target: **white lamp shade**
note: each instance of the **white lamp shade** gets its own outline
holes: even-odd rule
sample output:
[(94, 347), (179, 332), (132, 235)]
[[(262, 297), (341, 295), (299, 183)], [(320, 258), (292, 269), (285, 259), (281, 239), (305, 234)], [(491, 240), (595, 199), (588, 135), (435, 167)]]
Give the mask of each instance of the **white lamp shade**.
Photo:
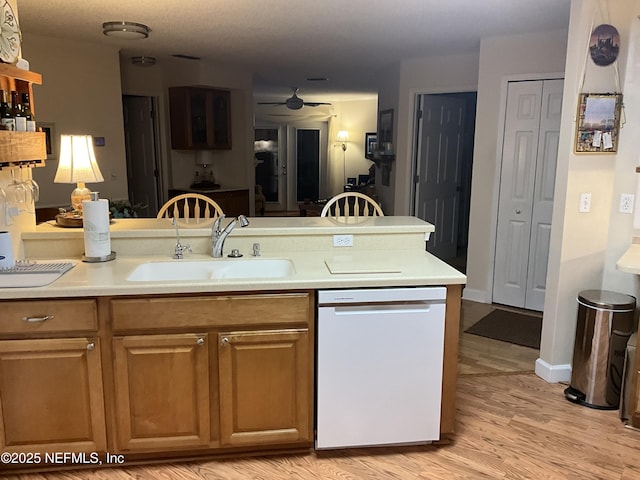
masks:
[(60, 152), (58, 168), (54, 180), (55, 183), (95, 183), (104, 181), (96, 160), (93, 145), (93, 138), (89, 135), (61, 135), (60, 140)]
[(347, 142), (349, 139), (349, 135), (348, 131), (347, 131), (342, 130), (338, 132), (337, 137), (337, 141), (340, 142)]

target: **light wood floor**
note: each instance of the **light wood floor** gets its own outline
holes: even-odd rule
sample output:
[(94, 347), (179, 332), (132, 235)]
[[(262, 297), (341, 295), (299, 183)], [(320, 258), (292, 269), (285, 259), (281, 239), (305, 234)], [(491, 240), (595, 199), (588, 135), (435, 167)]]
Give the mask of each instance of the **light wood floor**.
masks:
[[(95, 471), (81, 470), (66, 473), (28, 474), (7, 477), (12, 480), (170, 480), (243, 480), (247, 479), (338, 480), (444, 480), (467, 479), (553, 480), (557, 479), (594, 480), (640, 480), (640, 432), (625, 428), (619, 419), (617, 411), (600, 411), (572, 404), (563, 398), (564, 385), (548, 384), (532, 373), (516, 373), (531, 370), (539, 351), (522, 347), (514, 348), (467, 334), (462, 334), (457, 399), (456, 433), (450, 444), (435, 446), (380, 448), (316, 452), (307, 454), (182, 463), (107, 469)], [(463, 306), (463, 329), (483, 316), (493, 307), (464, 301)], [(508, 359), (510, 352), (517, 358)]]
[(474, 374), (493, 374), (523, 372), (534, 372), (535, 362), (539, 356), (539, 350), (490, 339), (463, 332), (497, 307), (536, 315), (537, 312), (525, 311), (464, 300), (462, 302), (458, 366), (459, 375)]

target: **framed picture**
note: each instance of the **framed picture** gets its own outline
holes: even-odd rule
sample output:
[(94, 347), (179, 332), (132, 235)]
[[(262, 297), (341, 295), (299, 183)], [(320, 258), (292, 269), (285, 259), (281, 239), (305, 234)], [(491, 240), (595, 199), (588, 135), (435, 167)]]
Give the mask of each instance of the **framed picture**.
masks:
[(57, 155), (55, 141), (55, 127), (53, 123), (43, 122), (37, 122), (36, 127), (39, 131), (45, 132), (45, 138), (46, 148), (47, 160), (53, 160), (57, 159)]
[(393, 108), (379, 112), (377, 138), (378, 150), (387, 155), (393, 154), (393, 119), (394, 113)]
[(575, 145), (575, 153), (616, 153), (618, 148), (620, 115), (623, 94), (613, 93), (611, 94), (580, 94), (578, 105)]
[(371, 156), (377, 149), (377, 136), (376, 132), (366, 132), (365, 135), (365, 155)]

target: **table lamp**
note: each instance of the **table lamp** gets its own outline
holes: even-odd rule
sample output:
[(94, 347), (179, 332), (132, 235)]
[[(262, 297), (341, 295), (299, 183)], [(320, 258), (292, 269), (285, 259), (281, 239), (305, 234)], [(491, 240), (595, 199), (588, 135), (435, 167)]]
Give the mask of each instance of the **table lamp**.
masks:
[(90, 200), (90, 190), (85, 187), (85, 183), (95, 183), (104, 181), (96, 160), (93, 145), (93, 139), (91, 135), (66, 135), (62, 134), (60, 138), (60, 152), (58, 168), (54, 179), (54, 183), (76, 183), (76, 187), (71, 194), (71, 204), (75, 212), (82, 212), (82, 200)]

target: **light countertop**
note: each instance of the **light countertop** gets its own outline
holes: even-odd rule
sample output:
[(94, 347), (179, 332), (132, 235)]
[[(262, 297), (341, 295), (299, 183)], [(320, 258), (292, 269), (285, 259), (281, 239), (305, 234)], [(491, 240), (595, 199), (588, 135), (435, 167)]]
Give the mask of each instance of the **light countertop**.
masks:
[[(237, 260), (256, 262), (266, 259), (285, 258), (293, 263), (295, 273), (286, 277), (272, 278), (208, 279), (204, 280), (133, 282), (126, 279), (136, 267), (145, 262), (237, 261), (226, 257), (215, 259), (208, 255), (210, 228), (184, 229), (180, 231), (182, 244), (191, 242), (194, 253), (186, 253), (183, 260), (172, 260), (175, 233), (168, 222), (152, 219), (117, 221), (111, 227), (112, 246), (118, 241), (117, 259), (102, 263), (85, 263), (81, 261), (82, 229), (66, 229), (41, 224), (35, 231), (22, 233), (26, 252), (33, 252), (31, 257), (45, 263), (48, 259), (76, 261), (76, 266), (49, 285), (35, 288), (0, 288), (0, 299), (189, 293), (276, 290), (465, 284), (466, 276), (425, 251), (425, 239), (434, 226), (413, 217), (390, 217), (377, 217), (351, 224), (340, 224), (331, 219), (315, 217), (250, 218), (250, 227), (234, 229), (225, 245), (225, 254), (239, 246), (245, 257)], [(332, 237), (337, 234), (353, 236), (353, 247), (332, 247)], [(261, 257), (251, 257), (251, 245), (258, 238), (261, 244)], [(34, 255), (44, 247), (48, 255)]]

